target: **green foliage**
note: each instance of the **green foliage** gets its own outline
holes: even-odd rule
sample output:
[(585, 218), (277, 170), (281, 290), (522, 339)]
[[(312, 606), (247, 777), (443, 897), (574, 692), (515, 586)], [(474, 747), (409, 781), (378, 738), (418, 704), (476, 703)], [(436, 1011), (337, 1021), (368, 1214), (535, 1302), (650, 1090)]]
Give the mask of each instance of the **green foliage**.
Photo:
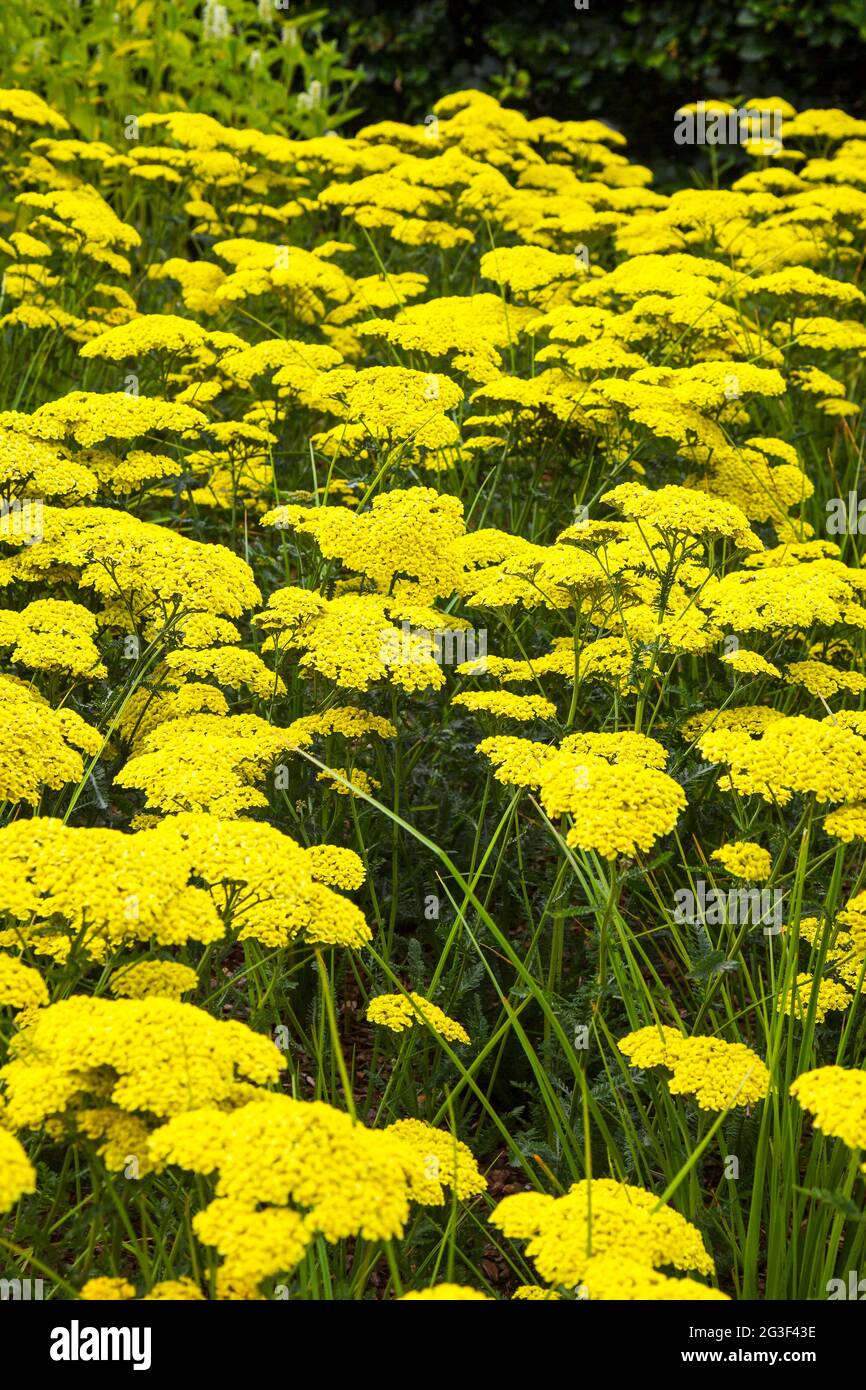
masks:
[(307, 137), (325, 134), (359, 113), (347, 104), (360, 76), (347, 67), (337, 45), (323, 36), (324, 8), (297, 14), (275, 0), (229, 0), (228, 5), (181, 0), (80, 0), (60, 7), (49, 0), (8, 0), (4, 7), (0, 46), (4, 85), (35, 89), (65, 114), (83, 136), (94, 139), (116, 130), (127, 115), (184, 109), (205, 112), (224, 123)]

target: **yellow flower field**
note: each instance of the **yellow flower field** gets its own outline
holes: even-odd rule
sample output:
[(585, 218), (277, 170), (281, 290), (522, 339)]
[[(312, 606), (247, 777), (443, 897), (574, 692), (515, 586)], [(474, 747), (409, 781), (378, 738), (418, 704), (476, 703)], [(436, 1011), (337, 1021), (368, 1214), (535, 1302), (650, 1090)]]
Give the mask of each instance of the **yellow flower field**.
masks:
[(866, 1263), (866, 859), (866, 579), (860, 565), (864, 294), (866, 120), (767, 98), (747, 109), (784, 114), (781, 140), (752, 139), (732, 174), (713, 163), (696, 185), (662, 193), (611, 125), (527, 116), (474, 89), (444, 95), (427, 120), (296, 139), (186, 111), (141, 113), (110, 138), (84, 139), (68, 113), (19, 88), (0, 91), (0, 590), (0, 1243), (6, 1275), (44, 1277), (55, 1300), (819, 1300)]

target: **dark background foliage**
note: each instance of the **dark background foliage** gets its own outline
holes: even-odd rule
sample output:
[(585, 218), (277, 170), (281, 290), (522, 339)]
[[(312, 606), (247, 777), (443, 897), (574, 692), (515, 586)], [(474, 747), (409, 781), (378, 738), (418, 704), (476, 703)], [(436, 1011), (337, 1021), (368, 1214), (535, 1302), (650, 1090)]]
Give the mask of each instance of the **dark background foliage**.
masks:
[(470, 85), (491, 92), (533, 115), (554, 114), (558, 119), (606, 118), (627, 135), (633, 157), (644, 157), (669, 141), (675, 107), (698, 98), (779, 95), (798, 106), (841, 106), (856, 116), (866, 113), (863, 78), (866, 55), (866, 0), (675, 0), (634, 3), (588, 0), (588, 9), (575, 9), (574, 0), (533, 0), (493, 4), (492, 0), (356, 0), (337, 2), (325, 26), (351, 64), (361, 64), (366, 72), (356, 98), (375, 119), (421, 120), (440, 96)]

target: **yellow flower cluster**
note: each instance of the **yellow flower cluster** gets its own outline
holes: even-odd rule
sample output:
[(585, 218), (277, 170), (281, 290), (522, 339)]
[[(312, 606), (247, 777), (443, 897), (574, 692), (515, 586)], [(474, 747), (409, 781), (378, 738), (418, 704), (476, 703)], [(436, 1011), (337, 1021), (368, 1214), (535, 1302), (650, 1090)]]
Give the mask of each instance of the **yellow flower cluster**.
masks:
[(544, 697), (533, 695), (520, 696), (509, 692), (474, 692), (455, 696), (453, 703), (467, 708), (472, 711), (480, 711), (518, 721), (527, 722), (537, 719), (550, 719), (556, 716), (556, 706)]
[(718, 1110), (751, 1105), (765, 1098), (770, 1090), (770, 1073), (756, 1053), (741, 1043), (729, 1043), (722, 1039), (710, 1037), (685, 1037), (675, 1029), (650, 1025), (619, 1040), (617, 1045), (633, 1067), (648, 1068), (662, 1065), (673, 1073), (668, 1085), (672, 1094), (694, 1095), (701, 1109)]
[[(866, 1148), (860, 1016), (866, 985), (866, 900), (858, 871), (866, 827), (866, 594), (859, 499), (825, 494), (857, 473), (866, 295), (859, 286), (866, 210), (866, 123), (835, 109), (799, 112), (781, 98), (752, 98), (747, 111), (784, 117), (778, 149), (750, 118), (742, 147), (695, 184), (661, 193), (611, 124), (524, 114), (475, 89), (444, 94), (421, 124), (390, 120), (299, 138), (158, 103), (128, 130), (91, 138), (34, 91), (0, 91), (0, 332), (9, 362), (0, 409), (0, 1043), (0, 1211), (35, 1191), (35, 1170), (14, 1132), (29, 1131), (49, 1169), (63, 1143), (75, 1151), (26, 1208), (51, 1217), (94, 1191), (110, 1231), (84, 1254), (117, 1246), (124, 1177), (141, 1178), (141, 1233), (165, 1218), (165, 1280), (133, 1266), (137, 1245), (124, 1218), (122, 1261), (72, 1272), (83, 1299), (200, 1300), (217, 1259), (219, 1298), (269, 1297), (274, 1279), (379, 1294), (386, 1242), (390, 1287), (407, 1301), (487, 1301), (461, 1271), (487, 1268), (477, 1222), (452, 1219), (451, 1205), (483, 1196), (491, 1167), (497, 1252), (522, 1279), (520, 1241), (542, 1282), (517, 1287), (515, 1299), (717, 1300), (701, 1205), (726, 1287), (822, 1293), (834, 1237), (816, 1202), (789, 1266), (759, 1207), (776, 1182), (818, 1188), (823, 1161), (783, 1150), (794, 1131), (784, 1068), (821, 1042), (840, 1063), (801, 1074), (790, 1093), (826, 1135)], [(666, 1070), (668, 1091), (711, 1113), (764, 1106), (774, 1174), (738, 1198), (759, 1252), (720, 1221), (688, 1127), (634, 1157), (636, 1083), (629, 1067)], [(736, 879), (791, 891), (791, 921), (777, 936), (669, 920), (670, 888), (710, 864)], [(603, 1173), (652, 1172), (659, 1193), (688, 1170), (690, 1220), (643, 1188), (600, 1176), (555, 1197), (502, 1184), (497, 1146), (508, 1131), (509, 1158), (560, 1183), (587, 1152)], [(471, 997), (478, 1055), (454, 1092), (443, 1091), (444, 1045), (470, 1043), (465, 1026), (418, 992), (373, 993), (383, 979), (411, 979), (445, 1000)], [(564, 1019), (591, 1018), (601, 1050), (581, 1067), (587, 1116), (579, 1111)], [(366, 1021), (410, 1038), (384, 1079), (357, 1012), (367, 998)], [(124, 6), (116, 22), (142, 61), (153, 7)], [(421, 1077), (401, 1066), (417, 1026), (435, 1034)], [(315, 86), (297, 106), (323, 132), (331, 109)], [(427, 1257), (445, 1236), (460, 1257), (453, 1274)], [(480, 1159), (457, 1136), (470, 1112)]]
[(699, 739), (700, 749), (709, 761), (726, 764), (730, 768), (729, 781), (731, 787), (741, 792), (755, 794), (767, 801), (788, 802), (794, 793), (813, 794), (819, 802), (846, 802), (866, 799), (866, 739), (835, 721), (820, 721), (800, 715), (776, 719), (762, 732), (755, 736), (743, 731), (720, 729), (708, 732)]
[[(823, 1024), (829, 1012), (846, 1010), (851, 1003), (852, 995), (844, 983), (830, 978), (817, 978), (806, 972), (797, 974), (791, 982), (790, 988), (780, 995), (777, 1006), (779, 1010), (800, 1020), (811, 1017), (816, 1024)], [(855, 975), (860, 975), (860, 969), (855, 964)]]
[[(85, 1301), (131, 1301), (136, 1299), (135, 1289), (129, 1281), (122, 1278), (106, 1276), (98, 1276), (86, 1281), (79, 1291), (79, 1298)], [(153, 1285), (147, 1294), (142, 1295), (141, 1301), (203, 1301), (203, 1296), (197, 1285), (189, 1277), (178, 1279), (161, 1281)]]
[(80, 1299), (84, 1301), (127, 1301), (135, 1298), (135, 1288), (129, 1281), (120, 1277), (98, 1276), (87, 1281), (81, 1288), (79, 1294)]
[[(224, 937), (228, 923), (244, 939), (254, 939), (277, 947), (303, 934), (311, 942), (362, 947), (371, 937), (361, 910), (327, 886), (332, 883), (356, 889), (364, 879), (361, 861), (351, 850), (328, 846), (307, 850), (266, 823), (222, 819), (202, 814), (178, 814), (149, 829), (126, 835), (118, 831), (69, 827), (50, 817), (14, 822), (1, 830), (0, 908), (18, 924), (0, 931), (0, 945), (19, 948), (25, 940), (36, 952), (64, 961), (74, 947), (101, 961), (108, 950), (146, 940), (169, 946), (195, 941), (207, 944)], [(132, 979), (186, 981), (183, 990), (193, 987), (179, 965), (152, 963)]]
[(424, 1024), (450, 1042), (470, 1043), (469, 1035), (461, 1024), (447, 1015), (423, 996), (413, 992), (406, 994), (385, 994), (376, 996), (370, 1000), (367, 1009), (368, 1022), (381, 1024), (394, 1032), (402, 1032), (418, 1024)]
[(36, 1191), (35, 1171), (19, 1141), (4, 1128), (0, 1127), (0, 1212), (7, 1212), (21, 1196)]
[(31, 601), (20, 613), (0, 610), (0, 648), (11, 648), (11, 661), (35, 670), (95, 678), (106, 674), (106, 668), (101, 662), (93, 637), (97, 618), (81, 605), (52, 599)]
[(695, 1279), (670, 1277), (626, 1255), (618, 1254), (601, 1254), (588, 1260), (582, 1283), (587, 1298), (598, 1301), (727, 1301), (728, 1295)]
[(49, 1000), (48, 990), (45, 981), (39, 972), (13, 956), (0, 953), (0, 1006), (17, 1010), (37, 1008), (48, 1004)]
[(196, 972), (190, 967), (176, 961), (142, 961), (114, 972), (109, 983), (113, 996), (140, 999), (159, 997), (180, 1001), (183, 995), (192, 991), (197, 987), (198, 979)]
[(540, 777), (540, 801), (550, 818), (569, 813), (574, 823), (565, 838), (568, 844), (612, 858), (619, 854), (633, 856), (638, 852), (648, 852), (659, 838), (674, 829), (680, 813), (686, 806), (686, 796), (679, 784), (662, 771), (625, 760), (615, 764), (577, 752), (561, 751), (542, 766)]
[(21, 802), (37, 805), (43, 788), (58, 789), (81, 778), (84, 768), (83, 752), (95, 757), (104, 745), (101, 735), (76, 712), (68, 708), (54, 709), (47, 700), (17, 677), (0, 674), (0, 798), (13, 804)]
[(603, 1257), (636, 1261), (648, 1270), (667, 1265), (710, 1275), (714, 1268), (697, 1229), (671, 1208), (660, 1204), (650, 1192), (608, 1178), (575, 1183), (563, 1197), (556, 1198), (538, 1193), (520, 1193), (503, 1198), (489, 1219), (507, 1238), (527, 1241), (526, 1252), (543, 1280), (555, 1286), (575, 1287), (591, 1274), (593, 1260)]
[(61, 1116), (70, 1104), (86, 1109), (92, 1097), (123, 1111), (165, 1117), (208, 1104), (232, 1104), (243, 1092), (242, 1081), (260, 1085), (275, 1081), (285, 1063), (275, 1045), (234, 1020), (220, 1021), (193, 1006), (162, 998), (111, 1001), (84, 996), (74, 996), (43, 1009), (13, 1040), (12, 1058), (0, 1071), (6, 1090), (5, 1119), (13, 1129), (35, 1128), (51, 1116)]
[(402, 1121), (382, 1131), (370, 1130), (323, 1102), (304, 1103), (282, 1095), (265, 1095), (229, 1113), (212, 1107), (186, 1110), (155, 1131), (149, 1144), (153, 1161), (173, 1164), (207, 1175), (219, 1172), (214, 1201), (194, 1218), (195, 1231), (204, 1243), (215, 1245), (223, 1256), (219, 1286), (224, 1297), (255, 1298), (263, 1279), (292, 1270), (317, 1234), (332, 1243), (353, 1236), (385, 1241), (400, 1235), (409, 1216), (411, 1201), (442, 1203), (442, 1182), (448, 1182), (463, 1199), (485, 1187), (468, 1149), (453, 1138), (419, 1121)]
[(840, 1139), (851, 1149), (866, 1149), (866, 1073), (831, 1064), (799, 1075), (791, 1087), (791, 1093), (803, 1108), (813, 1116), (815, 1126), (825, 1134)]
[(736, 841), (725, 845), (713, 852), (712, 858), (717, 860), (733, 876), (757, 883), (768, 879), (772, 865), (772, 858), (768, 851), (759, 845), (745, 841)]

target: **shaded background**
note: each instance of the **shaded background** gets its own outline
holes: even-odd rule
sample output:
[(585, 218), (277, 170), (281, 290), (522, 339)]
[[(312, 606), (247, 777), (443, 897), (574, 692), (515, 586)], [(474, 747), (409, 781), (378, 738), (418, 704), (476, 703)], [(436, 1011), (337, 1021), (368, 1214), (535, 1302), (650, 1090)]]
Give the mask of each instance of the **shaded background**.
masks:
[(646, 157), (670, 141), (675, 107), (701, 97), (784, 96), (795, 106), (841, 106), (854, 115), (865, 115), (866, 0), (744, 0), (740, 4), (714, 0), (657, 0), (650, 3), (612, 3), (590, 0), (588, 10), (575, 10), (573, 0), (531, 0), (501, 4), (487, 0), (355, 1), (331, 5), (326, 27), (352, 65), (362, 64), (365, 73), (354, 99), (379, 119), (421, 120), (440, 96), (463, 87), (480, 87), (534, 115), (553, 114), (561, 120), (598, 116), (614, 121), (628, 138), (632, 156)]

